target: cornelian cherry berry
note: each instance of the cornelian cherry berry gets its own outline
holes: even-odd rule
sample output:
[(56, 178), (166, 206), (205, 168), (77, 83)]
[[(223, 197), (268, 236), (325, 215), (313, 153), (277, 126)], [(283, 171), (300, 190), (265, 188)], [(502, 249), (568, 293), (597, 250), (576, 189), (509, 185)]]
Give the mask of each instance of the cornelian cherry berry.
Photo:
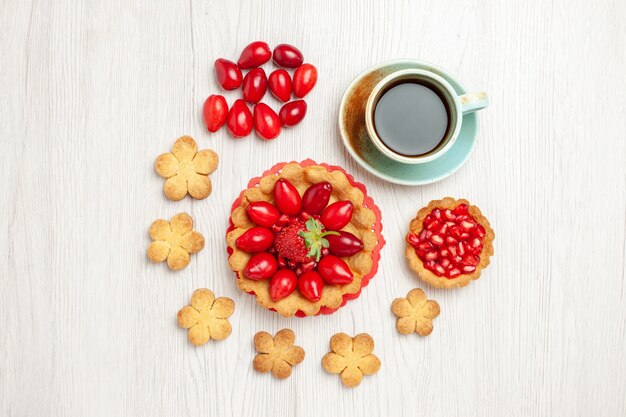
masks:
[(242, 75), (241, 71), (238, 66), (233, 62), (222, 58), (215, 60), (214, 66), (216, 77), (219, 84), (226, 90), (233, 90), (240, 87), (242, 83)]
[(306, 114), (307, 110), (307, 103), (303, 100), (294, 100), (283, 105), (279, 112), (279, 117), (282, 125), (286, 127), (290, 127), (298, 124), (302, 121)]

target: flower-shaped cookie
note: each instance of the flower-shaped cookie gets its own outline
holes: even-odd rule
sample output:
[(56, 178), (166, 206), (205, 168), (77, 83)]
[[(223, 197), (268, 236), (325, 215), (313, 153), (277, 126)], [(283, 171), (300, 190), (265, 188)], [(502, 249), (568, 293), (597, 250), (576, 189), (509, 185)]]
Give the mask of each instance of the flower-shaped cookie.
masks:
[(178, 312), (177, 317), (178, 323), (180, 327), (188, 329), (188, 339), (191, 344), (198, 346), (207, 343), (211, 338), (215, 340), (223, 340), (231, 334), (232, 328), (227, 318), (233, 314), (235, 306), (233, 300), (225, 297), (220, 297), (216, 299), (212, 291), (205, 288), (194, 291), (192, 295), (190, 305), (185, 306)]
[(271, 370), (274, 376), (280, 379), (286, 378), (290, 376), (292, 371), (292, 366), (300, 363), (304, 360), (305, 352), (300, 346), (294, 346), (295, 336), (294, 332), (289, 329), (283, 329), (278, 332), (274, 338), (268, 332), (260, 332), (255, 335), (254, 340), (254, 345), (257, 352), (260, 352), (255, 357), (253, 363), (254, 369), (260, 372), (265, 373)]
[(179, 270), (186, 267), (190, 261), (190, 254), (195, 253), (203, 249), (205, 243), (203, 235), (193, 230), (193, 220), (187, 213), (179, 213), (172, 218), (169, 222), (163, 219), (159, 219), (152, 223), (149, 232), (150, 237), (154, 241), (148, 246), (147, 255), (151, 261), (156, 263), (165, 261), (167, 259), (168, 266), (173, 270)]
[(189, 193), (193, 198), (203, 199), (209, 196), (212, 190), (211, 180), (207, 177), (218, 167), (218, 156), (214, 151), (209, 149), (198, 151), (196, 142), (190, 136), (183, 136), (178, 139), (173, 146), (172, 152), (160, 155), (155, 162), (155, 171), (166, 180), (163, 188), (165, 196), (172, 200), (181, 200)]
[(339, 374), (344, 385), (348, 387), (354, 387), (360, 384), (363, 375), (371, 375), (377, 372), (380, 368), (381, 362), (372, 352), (374, 348), (374, 340), (367, 334), (358, 334), (353, 338), (343, 333), (338, 333), (333, 336), (330, 341), (330, 345), (332, 352), (327, 353), (322, 360), (322, 365), (327, 372), (335, 374)]
[(423, 336), (427, 336), (432, 333), (433, 327), (432, 320), (440, 314), (440, 306), (435, 300), (428, 300), (426, 295), (423, 290), (416, 288), (408, 293), (406, 298), (398, 298), (393, 301), (392, 306), (392, 311), (398, 318), (396, 322), (396, 327), (399, 333), (404, 334), (410, 334), (415, 332)]

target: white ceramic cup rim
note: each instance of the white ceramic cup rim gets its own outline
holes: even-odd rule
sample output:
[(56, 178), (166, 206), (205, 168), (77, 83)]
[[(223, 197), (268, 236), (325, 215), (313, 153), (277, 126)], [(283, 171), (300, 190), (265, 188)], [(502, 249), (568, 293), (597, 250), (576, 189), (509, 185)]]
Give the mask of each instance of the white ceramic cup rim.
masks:
[[(444, 154), (453, 146), (459, 135), (463, 118), (462, 105), (459, 96), (451, 85), (443, 78), (432, 72), (420, 69), (405, 69), (391, 73), (376, 84), (369, 96), (365, 109), (365, 119), (367, 132), (374, 145), (384, 154), (391, 159), (408, 164), (418, 164), (430, 162), (440, 157)], [(438, 149), (428, 154), (415, 156), (409, 156), (401, 155), (393, 151), (384, 144), (378, 135), (375, 128), (373, 119), (375, 107), (380, 96), (383, 91), (396, 81), (400, 79), (412, 79), (410, 78), (424, 80), (440, 88), (440, 92), (444, 94), (449, 111), (453, 114), (449, 114), (450, 122), (454, 124), (446, 135), (445, 144)]]

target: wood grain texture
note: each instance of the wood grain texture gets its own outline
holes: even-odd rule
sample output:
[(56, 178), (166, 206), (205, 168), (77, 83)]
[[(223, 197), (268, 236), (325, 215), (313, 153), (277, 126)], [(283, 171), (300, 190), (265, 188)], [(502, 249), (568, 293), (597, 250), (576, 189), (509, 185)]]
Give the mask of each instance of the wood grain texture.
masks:
[[(622, 1), (388, 1), (142, 1), (102, 0), (74, 1), (0, 0), (0, 397), (0, 415), (8, 417), (63, 416), (421, 415), (440, 416), (617, 416), (626, 414), (626, 167), (626, 52), (626, 4)], [(224, 237), (230, 204), (249, 179), (277, 162), (309, 158), (343, 166), (365, 184), (382, 210), (386, 245), (378, 274), (360, 298), (332, 316), (309, 319), (286, 319), (257, 307), (252, 297), (238, 292), (226, 261)], [(336, 120), (341, 93), (356, 74), (374, 63), (401, 57), (426, 59), (451, 70), (471, 89), (488, 91), (492, 106), (480, 114), (480, 138), (472, 158), (457, 174), (435, 185), (408, 188), (382, 182), (359, 167), (341, 147)], [(236, 58), (244, 45), (255, 39), (296, 44), (319, 69), (319, 85), (308, 99), (309, 113), (303, 123), (270, 143), (254, 137), (233, 141), (224, 129), (210, 137), (204, 130), (199, 112), (206, 96), (219, 90), (212, 76), (212, 61), (219, 57)], [(409, 221), (427, 201), (449, 195), (468, 198), (487, 214), (497, 234), (492, 264), (479, 281), (454, 292), (422, 286), (404, 264), (403, 239)], [(185, 133), (220, 153), (220, 167), (212, 176), (215, 192), (205, 201), (169, 202), (162, 196), (162, 180), (152, 170), (154, 158)], [(199, 286), (236, 300), (232, 335), (225, 341), (194, 349), (176, 324), (176, 313)], [(208, 243), (186, 270), (174, 273), (145, 259), (150, 222), (188, 211)], [(342, 387), (338, 377), (324, 373), (320, 363), (333, 333), (371, 333), (383, 368), (352, 391)], [(285, 382), (253, 372), (253, 334), (262, 330), (273, 333), (286, 326), (294, 330), (307, 358)], [(433, 334), (426, 338), (397, 334), (390, 302), (418, 285), (442, 306)]]

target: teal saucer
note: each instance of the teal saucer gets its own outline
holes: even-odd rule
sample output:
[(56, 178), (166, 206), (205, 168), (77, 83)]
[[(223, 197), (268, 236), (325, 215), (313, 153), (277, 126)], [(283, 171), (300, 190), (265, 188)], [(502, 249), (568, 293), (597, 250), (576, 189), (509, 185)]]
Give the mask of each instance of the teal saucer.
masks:
[(364, 114), (366, 101), (374, 86), (383, 78), (395, 71), (406, 69), (422, 69), (434, 72), (449, 82), (458, 94), (465, 94), (466, 90), (457, 79), (445, 70), (435, 65), (423, 61), (403, 59), (384, 62), (368, 69), (356, 77), (348, 87), (341, 101), (339, 115), (339, 128), (344, 146), (356, 161), (365, 169), (374, 175), (393, 183), (408, 185), (423, 185), (439, 181), (449, 176), (458, 170), (468, 159), (475, 146), (478, 129), (477, 117), (475, 113), (470, 113), (463, 116), (461, 130), (458, 138), (449, 151), (436, 160), (422, 164), (406, 164), (392, 160), (379, 151), (371, 141), (366, 131)]

